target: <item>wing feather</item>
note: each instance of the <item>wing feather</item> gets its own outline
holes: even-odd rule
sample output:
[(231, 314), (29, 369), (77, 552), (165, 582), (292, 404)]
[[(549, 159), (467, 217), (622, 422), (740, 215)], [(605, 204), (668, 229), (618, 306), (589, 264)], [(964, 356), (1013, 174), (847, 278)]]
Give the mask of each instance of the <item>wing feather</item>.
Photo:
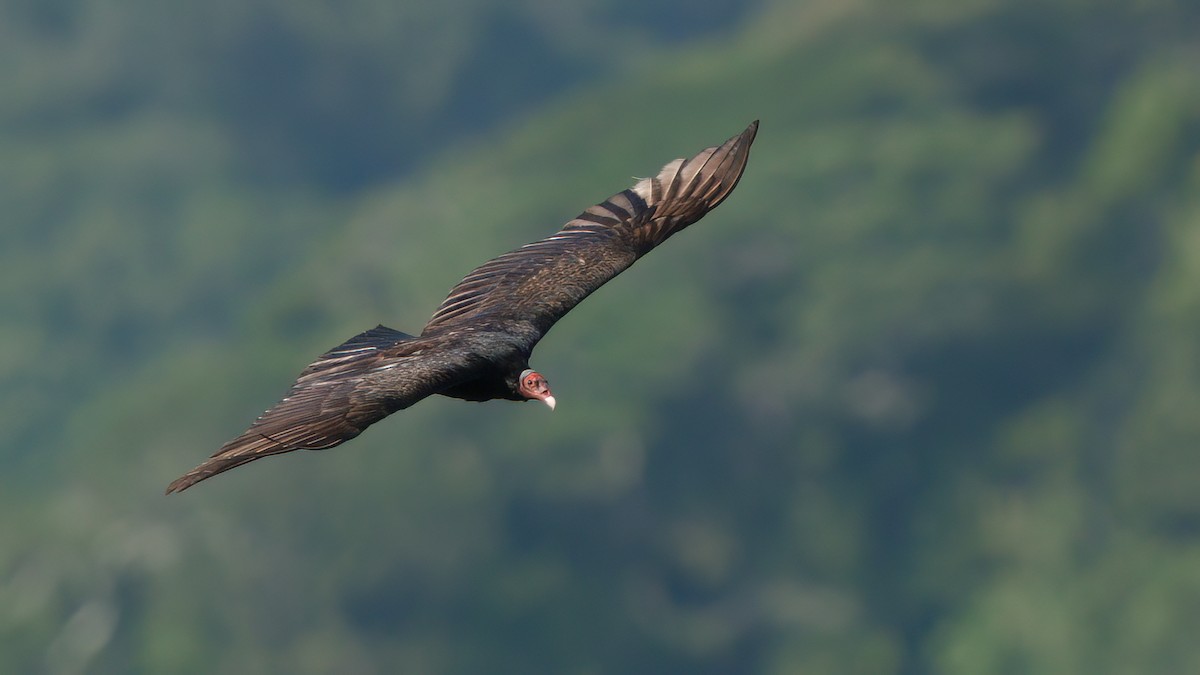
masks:
[(422, 335), (429, 335), (461, 325), (479, 322), (529, 325), (529, 350), (553, 324), (592, 292), (634, 263), (637, 259), (720, 204), (736, 186), (744, 170), (758, 126), (757, 120), (741, 133), (719, 146), (707, 148), (690, 159), (677, 159), (667, 164), (656, 176), (638, 181), (635, 185), (584, 211), (553, 235), (490, 260), (466, 276), (451, 291), (424, 328)]
[(432, 342), (380, 326), (354, 337), (322, 355), (302, 372), (283, 399), (260, 416), (244, 433), (223, 445), (212, 457), (170, 484), (166, 493), (179, 492), (209, 477), (263, 457), (299, 450), (320, 450), (334, 447), (358, 435), (368, 426), (456, 382), (471, 364), (457, 362), (449, 349), (439, 359), (421, 358), (420, 353)]

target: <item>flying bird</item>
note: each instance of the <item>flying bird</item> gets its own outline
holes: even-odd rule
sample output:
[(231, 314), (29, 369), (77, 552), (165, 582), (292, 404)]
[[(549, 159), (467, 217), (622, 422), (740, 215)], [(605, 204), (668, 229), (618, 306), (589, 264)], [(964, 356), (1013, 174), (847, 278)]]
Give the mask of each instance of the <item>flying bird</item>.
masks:
[(579, 302), (672, 235), (703, 217), (733, 191), (744, 171), (758, 126), (757, 121), (721, 145), (703, 150), (690, 159), (675, 159), (656, 174), (584, 211), (554, 234), (488, 261), (455, 285), (420, 333), (415, 336), (379, 325), (328, 351), (302, 371), (283, 399), (260, 416), (245, 432), (222, 446), (212, 457), (169, 484), (167, 494), (179, 492), (206, 478), (258, 459), (295, 450), (326, 450), (355, 437), (370, 425), (435, 393), (476, 402), (494, 399), (541, 401), (553, 409), (556, 403), (547, 379), (528, 365), (532, 350), (548, 330)]

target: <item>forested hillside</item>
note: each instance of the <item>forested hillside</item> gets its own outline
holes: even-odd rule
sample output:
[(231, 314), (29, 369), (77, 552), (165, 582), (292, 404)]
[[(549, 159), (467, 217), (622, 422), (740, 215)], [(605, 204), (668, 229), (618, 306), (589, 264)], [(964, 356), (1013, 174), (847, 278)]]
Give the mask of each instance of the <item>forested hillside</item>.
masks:
[[(1200, 7), (1180, 0), (1127, 3), (1065, 0), (892, 3), (877, 1), (487, 3), (465, 0), (418, 6), (380, 2), (0, 0), (0, 478), (0, 671), (64, 673), (606, 673), (1071, 674), (1200, 672), (1200, 172)], [(552, 381), (559, 407), (431, 399), (386, 420), (342, 448), (257, 461), (169, 499), (161, 491), (272, 404), (313, 356), (376, 323), (416, 332), (456, 280), (487, 258), (549, 233), (581, 210), (677, 158), (729, 137), (755, 118), (763, 121), (743, 182), (724, 205), (585, 301), (549, 334), (532, 361)]]

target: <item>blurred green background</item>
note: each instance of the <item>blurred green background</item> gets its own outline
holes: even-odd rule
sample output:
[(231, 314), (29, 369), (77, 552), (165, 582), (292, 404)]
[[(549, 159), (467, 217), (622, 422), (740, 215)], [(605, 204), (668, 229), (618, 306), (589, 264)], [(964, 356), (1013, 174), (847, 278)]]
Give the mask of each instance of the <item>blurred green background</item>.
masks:
[[(0, 0), (0, 673), (610, 673), (1069, 674), (1200, 672), (1200, 62), (1200, 5), (1182, 0), (756, 0), (612, 0), (404, 3), (375, 0)], [(458, 278), (489, 257), (534, 239), (670, 160), (723, 140), (757, 117), (763, 124), (743, 183), (724, 206), (586, 301), (542, 342), (533, 364), (551, 379), (560, 407), (431, 399), (387, 420), (344, 448), (259, 461), (167, 499), (161, 491), (272, 404), (313, 356), (377, 322), (415, 332)]]

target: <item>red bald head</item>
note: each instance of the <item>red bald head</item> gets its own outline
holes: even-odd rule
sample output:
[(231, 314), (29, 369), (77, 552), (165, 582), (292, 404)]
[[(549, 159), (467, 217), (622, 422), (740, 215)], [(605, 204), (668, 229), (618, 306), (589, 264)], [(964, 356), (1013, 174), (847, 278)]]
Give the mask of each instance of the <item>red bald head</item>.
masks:
[(527, 369), (519, 375), (518, 392), (528, 399), (541, 401), (547, 405), (553, 410), (557, 404), (552, 394), (547, 380), (533, 369)]

